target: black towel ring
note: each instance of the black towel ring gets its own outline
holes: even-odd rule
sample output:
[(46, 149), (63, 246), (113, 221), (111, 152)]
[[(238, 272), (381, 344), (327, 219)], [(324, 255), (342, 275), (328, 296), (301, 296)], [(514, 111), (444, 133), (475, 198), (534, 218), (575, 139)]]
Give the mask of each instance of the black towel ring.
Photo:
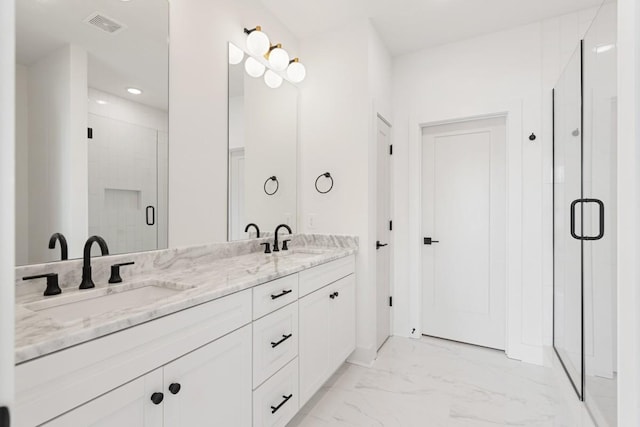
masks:
[[(315, 187), (317, 191), (321, 194), (325, 194), (329, 193), (332, 189), (334, 185), (334, 181), (332, 177), (329, 172), (324, 173), (319, 176), (318, 176), (315, 182)], [(325, 191), (321, 191), (318, 187), (318, 181), (323, 177), (327, 178), (331, 180), (331, 184), (329, 188)]]
[[(278, 190), (279, 188), (279, 182), (276, 176), (270, 176), (265, 182), (263, 187), (266, 194), (270, 196), (274, 195)], [(276, 187), (274, 191), (270, 193), (267, 189), (267, 185), (269, 182), (270, 181), (275, 181), (276, 185)]]

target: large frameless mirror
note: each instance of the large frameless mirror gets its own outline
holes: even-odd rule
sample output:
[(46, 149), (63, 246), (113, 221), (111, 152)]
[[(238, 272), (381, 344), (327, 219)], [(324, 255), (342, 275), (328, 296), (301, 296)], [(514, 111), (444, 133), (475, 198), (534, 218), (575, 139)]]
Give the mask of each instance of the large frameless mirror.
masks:
[[(257, 66), (259, 73), (245, 64), (248, 59), (254, 65), (259, 64), (256, 60), (246, 55), (241, 49), (230, 43), (229, 48), (228, 128), (229, 180), (228, 236), (230, 241), (255, 237), (256, 228), (246, 228), (249, 223), (256, 224), (262, 232), (273, 232), (276, 226), (283, 223), (289, 225), (295, 233), (297, 220), (297, 185), (298, 89), (286, 80), (270, 81), (263, 67)], [(249, 76), (247, 68), (253, 73), (256, 77)]]

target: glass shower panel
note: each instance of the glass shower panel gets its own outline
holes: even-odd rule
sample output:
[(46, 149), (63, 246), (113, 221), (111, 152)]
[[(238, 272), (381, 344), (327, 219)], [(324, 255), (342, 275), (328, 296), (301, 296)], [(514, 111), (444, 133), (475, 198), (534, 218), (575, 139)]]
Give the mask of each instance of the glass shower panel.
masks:
[(617, 403), (616, 392), (617, 300), (616, 253), (616, 196), (617, 184), (616, 151), (617, 143), (616, 126), (617, 122), (616, 5), (615, 1), (603, 4), (584, 40), (584, 91), (583, 188), (583, 199), (601, 201), (604, 207), (604, 219), (597, 202), (584, 203), (584, 236), (595, 236), (603, 234), (600, 240), (585, 240), (583, 250), (585, 372), (584, 401), (599, 427), (617, 426), (616, 407)]
[(582, 205), (573, 203), (582, 197), (582, 170), (581, 166), (582, 152), (582, 46), (578, 47), (564, 71), (554, 91), (554, 222), (554, 347), (579, 397), (582, 398), (583, 390), (582, 289), (582, 242), (572, 237), (572, 222), (575, 233), (581, 233), (581, 221)]

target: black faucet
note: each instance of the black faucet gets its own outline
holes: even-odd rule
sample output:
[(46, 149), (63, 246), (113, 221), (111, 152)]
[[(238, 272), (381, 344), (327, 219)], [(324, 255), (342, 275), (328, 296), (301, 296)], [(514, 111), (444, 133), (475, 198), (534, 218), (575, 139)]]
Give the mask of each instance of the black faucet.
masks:
[(260, 238), (260, 231), (258, 226), (254, 223), (249, 223), (245, 228), (244, 232), (248, 232), (249, 228), (254, 227), (256, 231), (257, 235), (257, 236), (255, 237)]
[(82, 281), (80, 285), (79, 289), (87, 289), (94, 288), (95, 285), (92, 279), (91, 258), (91, 247), (94, 242), (98, 243), (100, 247), (102, 255), (109, 255), (108, 247), (105, 241), (102, 237), (98, 236), (92, 236), (87, 239), (84, 248), (84, 258), (82, 274)]
[[(281, 228), (285, 228), (289, 233), (289, 234), (293, 234), (291, 229), (288, 225), (284, 224), (281, 224), (276, 227), (275, 231), (274, 246), (273, 251), (276, 252), (280, 251), (279, 245), (278, 242), (278, 233)], [(287, 250), (286, 246), (282, 248), (284, 249), (282, 250)]]
[(61, 256), (61, 260), (68, 260), (68, 248), (67, 241), (65, 237), (62, 233), (54, 233), (50, 238), (48, 248), (50, 249), (54, 249), (57, 240), (61, 241), (60, 242)]

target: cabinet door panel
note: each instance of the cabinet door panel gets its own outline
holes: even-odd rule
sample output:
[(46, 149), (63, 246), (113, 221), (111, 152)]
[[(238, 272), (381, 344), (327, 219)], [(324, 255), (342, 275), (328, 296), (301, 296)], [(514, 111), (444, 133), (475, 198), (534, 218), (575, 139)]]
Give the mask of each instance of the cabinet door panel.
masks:
[(321, 386), (326, 380), (330, 373), (329, 340), (329, 316), (331, 299), (329, 287), (325, 287), (299, 300), (299, 329), (300, 401), (300, 406), (304, 405), (308, 400)]
[(155, 405), (150, 398), (153, 393), (162, 391), (163, 386), (162, 369), (157, 369), (144, 376), (132, 381), (93, 400), (45, 424), (46, 427), (67, 427), (71, 426), (104, 427), (116, 426), (121, 427), (163, 427), (163, 404)]
[(330, 301), (329, 326), (329, 352), (331, 359), (329, 363), (330, 375), (342, 364), (355, 348), (355, 278), (353, 274), (340, 280), (329, 286), (329, 292), (337, 294), (335, 298)]
[[(252, 375), (251, 352), (251, 324), (198, 349), (165, 366), (164, 370), (165, 414), (165, 427), (208, 427), (212, 426), (241, 427), (250, 426), (252, 421)], [(170, 384), (180, 384), (180, 391), (174, 395), (169, 390)]]

